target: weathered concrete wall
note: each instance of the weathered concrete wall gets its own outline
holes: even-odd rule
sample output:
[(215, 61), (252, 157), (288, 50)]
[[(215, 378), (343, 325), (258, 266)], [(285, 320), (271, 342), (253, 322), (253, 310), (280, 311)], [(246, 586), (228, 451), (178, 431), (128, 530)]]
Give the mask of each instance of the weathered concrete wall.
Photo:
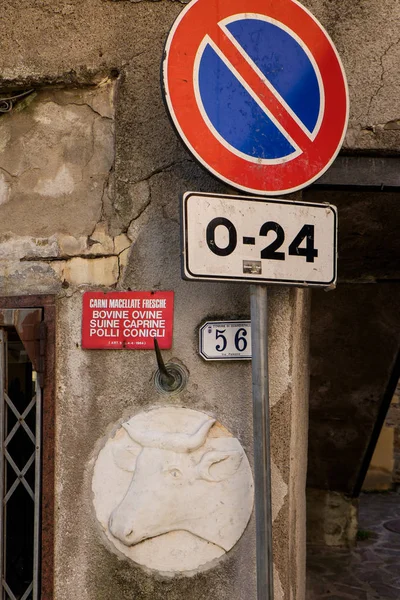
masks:
[[(171, 128), (160, 96), (159, 69), (166, 34), (183, 4), (169, 1), (43, 0), (1, 1), (3, 19), (0, 24), (0, 84), (8, 96), (16, 90), (34, 88), (37, 92), (12, 112), (0, 117), (0, 294), (5, 295), (52, 293), (58, 296), (57, 349), (57, 449), (56, 598), (84, 598), (204, 598), (254, 598), (254, 520), (226, 560), (207, 573), (175, 580), (158, 579), (112, 554), (102, 538), (92, 511), (90, 486), (93, 463), (102, 439), (115, 423), (146, 407), (167, 402), (153, 391), (152, 376), (155, 366), (152, 352), (81, 351), (80, 346), (81, 298), (83, 289), (174, 289), (176, 298), (174, 349), (165, 355), (181, 360), (190, 372), (189, 386), (175, 402), (214, 414), (239, 438), (251, 459), (252, 449), (250, 379), (249, 364), (211, 365), (203, 363), (197, 353), (196, 326), (207, 316), (225, 317), (248, 316), (247, 287), (181, 282), (179, 274), (178, 194), (190, 189), (219, 192), (228, 190), (203, 172), (184, 150)], [(271, 386), (273, 436), (276, 587), (276, 600), (304, 600), (304, 496), (308, 346), (306, 342), (308, 306), (308, 293), (284, 289), (271, 291)], [(339, 3), (311, 0), (306, 4), (326, 27), (336, 43), (347, 71), (352, 105), (346, 150), (400, 151), (397, 109), (400, 7), (395, 0), (345, 1)]]
[(115, 86), (112, 80), (107, 79), (95, 88), (46, 90), (31, 95), (12, 112), (4, 115), (0, 121), (0, 135), (2, 142), (0, 157), (0, 275), (3, 295), (23, 293), (40, 293), (57, 292), (63, 287), (84, 283), (110, 286), (116, 284), (130, 245), (130, 239), (122, 232), (113, 237), (108, 232), (108, 225), (110, 172), (114, 163), (114, 108), (113, 99)]
[[(136, 179), (139, 172), (144, 173), (176, 160), (179, 145), (165, 118), (164, 111), (160, 101), (158, 79), (159, 62), (166, 33), (185, 2), (162, 1), (94, 0), (60, 0), (55, 3), (49, 0), (37, 4), (30, 0), (16, 2), (18, 16), (13, 2), (2, 2), (4, 18), (1, 24), (1, 53), (4, 58), (0, 79), (5, 83), (41, 81), (89, 81), (102, 70), (120, 69), (126, 76), (119, 116), (127, 123), (135, 123), (136, 136), (130, 136), (130, 126), (127, 131), (121, 122), (120, 134), (129, 145), (125, 147), (125, 157), (130, 158), (130, 163), (125, 172), (129, 181)], [(326, 0), (308, 0), (302, 3), (313, 12), (330, 34), (340, 54), (348, 77), (351, 105), (350, 124), (345, 143), (345, 149), (382, 150), (399, 151), (398, 98), (400, 86), (397, 67), (400, 57), (400, 46), (398, 34), (400, 22), (400, 9), (397, 0), (344, 0), (339, 3)], [(141, 153), (142, 159), (132, 172), (135, 151)], [(129, 111), (124, 110), (123, 105), (131, 107)]]
[[(99, 86), (79, 89), (44, 89), (1, 120), (5, 142), (0, 161), (4, 176), (1, 271), (3, 276), (2, 294), (54, 293), (58, 296), (57, 349), (57, 447), (56, 598), (131, 597), (132, 591), (142, 598), (186, 597), (255, 598), (255, 542), (253, 517), (242, 538), (225, 559), (209, 572), (171, 580), (154, 575), (113, 553), (94, 516), (91, 486), (94, 461), (104, 439), (115, 425), (147, 407), (169, 404), (191, 407), (214, 415), (237, 436), (252, 460), (252, 420), (250, 364), (207, 364), (198, 356), (197, 326), (208, 316), (230, 318), (250, 315), (247, 286), (198, 284), (181, 281), (178, 199), (182, 189), (222, 189), (189, 160), (161, 171), (132, 187), (130, 203), (114, 198), (112, 186), (115, 80), (105, 79)], [(278, 288), (271, 293), (271, 380), (274, 536), (276, 598), (304, 598), (304, 489), (305, 485), (308, 376), (308, 292)], [(87, 289), (171, 289), (175, 291), (175, 326), (173, 351), (164, 354), (184, 364), (190, 375), (187, 390), (173, 399), (160, 395), (154, 388), (155, 359), (152, 352), (84, 351), (80, 348), (82, 292)]]
[(347, 75), (350, 98), (350, 115), (349, 126), (343, 147), (348, 152), (358, 150), (380, 152), (384, 150), (398, 154), (400, 149), (399, 108), (396, 99), (399, 93), (400, 83), (397, 67), (400, 57), (400, 41), (399, 37), (400, 17), (400, 5), (394, 0), (366, 0), (331, 2), (327, 0), (312, 0), (304, 3), (322, 23), (335, 43), (343, 63)]
[[(58, 423), (57, 499), (58, 503), (56, 573), (57, 598), (65, 600), (77, 596), (93, 600), (100, 597), (131, 598), (133, 593), (138, 597), (152, 599), (190, 597), (196, 599), (204, 597), (246, 599), (255, 598), (254, 554), (255, 550), (254, 516), (239, 543), (213, 570), (190, 577), (170, 579), (152, 575), (115, 555), (110, 549), (93, 514), (91, 486), (93, 465), (104, 438), (117, 422), (149, 407), (168, 404), (184, 406), (216, 415), (239, 439), (251, 459), (252, 439), (251, 383), (249, 365), (209, 365), (198, 358), (195, 328), (205, 315), (242, 314), (248, 310), (247, 291), (238, 285), (229, 291), (223, 283), (211, 291), (207, 284), (190, 284), (179, 280), (178, 224), (172, 223), (168, 235), (160, 237), (158, 249), (152, 258), (161, 265), (161, 257), (168, 246), (174, 271), (159, 279), (152, 273), (146, 257), (146, 243), (151, 243), (152, 235), (142, 236), (137, 248), (144, 248), (144, 254), (139, 258), (131, 285), (141, 289), (152, 287), (152, 281), (167, 282), (175, 291), (177, 300), (173, 351), (165, 352), (166, 358), (181, 361), (190, 373), (189, 384), (183, 393), (170, 399), (156, 392), (152, 381), (155, 365), (153, 352), (81, 351), (80, 343), (81, 294), (68, 291), (59, 304)], [(308, 301), (304, 292), (283, 290), (271, 294), (271, 338), (273, 497), (276, 598), (304, 598), (304, 498), (306, 455), (306, 440), (307, 354), (302, 348), (308, 321)], [(299, 350), (303, 358), (302, 369), (295, 366)]]

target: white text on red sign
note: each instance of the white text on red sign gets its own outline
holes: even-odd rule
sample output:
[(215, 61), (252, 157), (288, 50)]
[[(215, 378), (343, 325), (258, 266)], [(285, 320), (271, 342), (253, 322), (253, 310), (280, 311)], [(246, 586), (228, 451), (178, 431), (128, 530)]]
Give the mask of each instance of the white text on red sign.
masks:
[(94, 292), (87, 292), (83, 297), (82, 348), (114, 348), (149, 349), (154, 347), (154, 337), (158, 340), (161, 348), (170, 348), (172, 340), (173, 292), (120, 292), (105, 294)]

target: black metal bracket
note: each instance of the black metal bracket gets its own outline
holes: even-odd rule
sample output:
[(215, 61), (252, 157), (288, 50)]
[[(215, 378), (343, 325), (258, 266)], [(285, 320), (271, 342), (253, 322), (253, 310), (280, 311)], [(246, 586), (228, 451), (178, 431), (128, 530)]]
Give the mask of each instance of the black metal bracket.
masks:
[(180, 391), (184, 386), (186, 382), (184, 380), (182, 368), (177, 365), (167, 363), (167, 365), (164, 363), (157, 339), (154, 337), (154, 346), (158, 368), (158, 372), (156, 375), (156, 381), (164, 392), (170, 393)]

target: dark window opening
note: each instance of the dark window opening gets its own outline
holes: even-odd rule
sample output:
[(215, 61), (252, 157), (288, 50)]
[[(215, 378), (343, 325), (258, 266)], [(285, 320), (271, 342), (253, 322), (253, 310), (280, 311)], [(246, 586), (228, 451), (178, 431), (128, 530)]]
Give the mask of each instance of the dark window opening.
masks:
[(0, 368), (2, 393), (1, 404), (1, 454), (2, 512), (0, 516), (2, 531), (2, 600), (34, 600), (38, 599), (39, 569), (40, 482), (41, 391), (38, 385), (36, 372), (25, 347), (14, 328), (0, 328), (1, 354), (2, 358)]

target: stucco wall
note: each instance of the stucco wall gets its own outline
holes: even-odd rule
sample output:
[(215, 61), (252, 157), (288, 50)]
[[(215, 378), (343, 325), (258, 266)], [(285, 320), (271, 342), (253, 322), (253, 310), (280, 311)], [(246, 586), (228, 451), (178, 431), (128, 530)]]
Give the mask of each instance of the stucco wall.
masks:
[[(57, 445), (56, 598), (84, 598), (219, 598), (255, 599), (254, 556), (254, 520), (227, 559), (211, 571), (188, 578), (169, 580), (153, 577), (109, 551), (93, 515), (90, 486), (92, 465), (102, 440), (115, 423), (146, 407), (167, 402), (156, 395), (151, 378), (156, 364), (151, 352), (80, 350), (81, 296), (84, 289), (173, 289), (176, 294), (174, 346), (166, 355), (182, 362), (190, 373), (188, 389), (173, 401), (215, 414), (240, 440), (252, 459), (250, 368), (248, 364), (208, 365), (197, 354), (196, 328), (206, 316), (229, 318), (249, 315), (248, 288), (238, 285), (186, 283), (180, 280), (178, 196), (186, 190), (233, 192), (207, 175), (187, 154), (172, 130), (160, 96), (159, 70), (165, 36), (182, 7), (180, 1), (142, 2), (95, 0), (2, 1), (0, 84), (7, 96), (21, 89), (36, 89), (19, 108), (0, 117), (0, 294), (7, 295), (50, 293), (58, 295), (57, 348)], [(276, 600), (304, 600), (304, 496), (308, 354), (308, 293), (281, 288), (270, 292), (272, 434), (275, 520)], [(345, 142), (345, 149), (399, 152), (399, 137), (397, 103), (399, 88), (397, 75), (400, 8), (396, 0), (344, 1), (339, 3), (317, 0), (306, 3), (332, 35), (347, 71), (351, 101), (350, 127)]]
[[(152, 380), (156, 361), (152, 352), (81, 351), (80, 344), (81, 293), (69, 293), (59, 303), (58, 378), (58, 426), (57, 493), (58, 515), (56, 531), (56, 597), (62, 599), (78, 596), (85, 598), (113, 597), (124, 598), (137, 597), (153, 599), (190, 597), (196, 599), (207, 597), (247, 599), (256, 598), (254, 563), (255, 555), (254, 516), (239, 543), (211, 570), (189, 577), (163, 578), (116, 556), (93, 515), (91, 484), (93, 465), (100, 447), (115, 425), (144, 409), (162, 405), (185, 406), (214, 415), (239, 438), (251, 461), (252, 451), (252, 421), (250, 368), (248, 364), (223, 365), (207, 364), (200, 359), (197, 352), (196, 326), (206, 314), (234, 316), (248, 311), (247, 293), (240, 285), (228, 290), (226, 285), (217, 286), (211, 292), (209, 286), (180, 282), (177, 267), (174, 274), (167, 273), (160, 281), (162, 289), (167, 284), (176, 291), (176, 313), (173, 351), (165, 352), (166, 358), (182, 362), (190, 374), (188, 386), (179, 396), (168, 398), (156, 392)], [(307, 295), (294, 289), (271, 292), (271, 377), (274, 537), (276, 598), (304, 598), (304, 521), (303, 517), (306, 456), (306, 430), (307, 354), (302, 346), (300, 351), (305, 369), (299, 372), (294, 365), (306, 334), (308, 308)], [(177, 223), (166, 237), (161, 237), (157, 253), (153, 254), (153, 260), (158, 263), (166, 245), (171, 248), (171, 263), (178, 267)], [(132, 280), (139, 289), (152, 288), (151, 264), (146, 268), (146, 259), (139, 259), (137, 269), (144, 268)], [(143, 237), (140, 247), (146, 248)]]
[[(206, 317), (227, 318), (249, 316), (248, 286), (221, 284), (189, 283), (181, 280), (178, 199), (183, 189), (223, 189), (189, 160), (167, 169), (131, 187), (129, 203), (116, 196), (112, 186), (114, 161), (115, 79), (109, 77), (96, 86), (78, 89), (52, 88), (37, 92), (0, 122), (5, 147), (0, 159), (4, 182), (0, 267), (4, 276), (2, 294), (55, 293), (58, 299), (57, 343), (56, 546), (55, 594), (57, 598), (129, 597), (132, 591), (144, 598), (183, 598), (190, 592), (193, 598), (214, 594), (219, 598), (255, 598), (255, 550), (254, 517), (235, 548), (212, 570), (197, 575), (170, 580), (147, 572), (116, 553), (104, 536), (94, 514), (91, 486), (94, 462), (107, 434), (120, 422), (149, 407), (172, 404), (195, 408), (218, 418), (239, 439), (252, 461), (252, 420), (250, 363), (206, 364), (198, 354), (197, 328)], [(282, 288), (271, 291), (271, 383), (275, 576), (276, 598), (303, 598), (304, 568), (304, 488), (306, 464), (306, 408), (308, 373), (308, 292)], [(152, 378), (157, 364), (152, 351), (82, 351), (81, 346), (82, 293), (86, 289), (170, 289), (175, 291), (174, 348), (164, 356), (184, 364), (189, 374), (189, 384), (183, 393), (170, 399), (156, 391)]]

